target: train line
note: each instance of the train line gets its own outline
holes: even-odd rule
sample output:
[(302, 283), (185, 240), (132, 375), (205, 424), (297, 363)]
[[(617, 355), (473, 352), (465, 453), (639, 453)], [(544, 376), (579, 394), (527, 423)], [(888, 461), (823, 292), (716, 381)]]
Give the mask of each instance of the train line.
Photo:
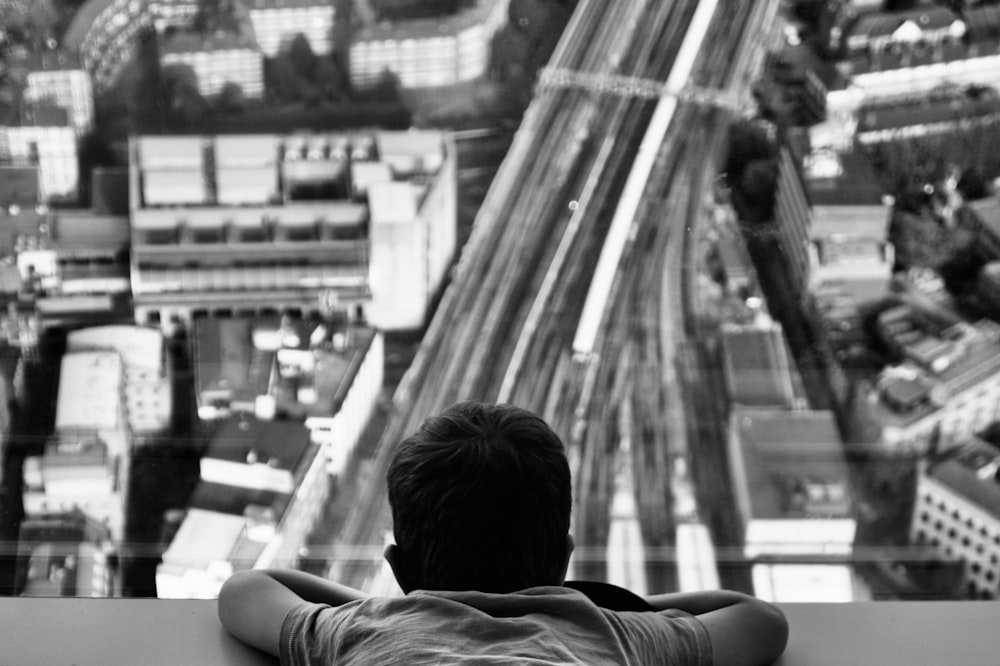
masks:
[[(698, 459), (685, 442), (694, 428), (687, 381), (697, 381), (678, 359), (689, 358), (685, 305), (671, 305), (690, 261), (689, 216), (696, 216), (713, 168), (705, 159), (718, 145), (727, 120), (721, 113), (683, 99), (615, 95), (585, 87), (542, 84), (482, 205), (472, 233), (413, 362), (395, 394), (388, 423), (371, 464), (373, 482), (363, 486), (335, 545), (330, 575), (349, 584), (386, 590), (386, 570), (377, 559), (359, 554), (381, 545), (391, 524), (382, 477), (393, 447), (425, 417), (460, 399), (506, 400), (541, 413), (565, 439), (575, 482), (574, 530), (579, 548), (573, 567), (574, 577), (618, 580), (655, 591), (712, 580), (708, 567), (692, 574), (689, 559), (707, 560), (704, 537), (712, 538), (701, 519)], [(596, 76), (621, 76), (680, 85), (689, 79), (732, 95), (747, 94), (744, 68), (731, 62), (749, 47), (774, 2), (738, 3), (731, 0), (681, 0), (677, 2), (581, 0), (549, 66)], [(586, 294), (604, 291), (604, 303), (586, 307)], [(592, 326), (593, 334), (584, 332), (574, 344), (580, 326)], [(663, 297), (664, 283), (674, 296)]]

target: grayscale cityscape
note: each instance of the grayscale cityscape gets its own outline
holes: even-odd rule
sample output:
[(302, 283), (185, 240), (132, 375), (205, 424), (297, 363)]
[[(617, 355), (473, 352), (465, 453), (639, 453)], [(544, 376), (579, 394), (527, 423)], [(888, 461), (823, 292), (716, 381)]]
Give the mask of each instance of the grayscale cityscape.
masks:
[(393, 536), (384, 478), (394, 447), (426, 418), (463, 399), (513, 403), (543, 416), (565, 443), (574, 485), (570, 578), (610, 582), (642, 594), (727, 588), (776, 602), (997, 599), (1000, 583), (1000, 0), (0, 0), (0, 596), (215, 598), (230, 575), (248, 569), (291, 566), (379, 595), (402, 594), (381, 554)]

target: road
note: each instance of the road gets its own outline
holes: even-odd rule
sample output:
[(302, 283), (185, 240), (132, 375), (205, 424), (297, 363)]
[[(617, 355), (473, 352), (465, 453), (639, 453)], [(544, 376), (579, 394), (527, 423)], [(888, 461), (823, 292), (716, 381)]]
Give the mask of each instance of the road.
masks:
[[(665, 271), (684, 265), (688, 218), (715, 174), (709, 159), (721, 145), (726, 118), (713, 111), (682, 103), (658, 154), (637, 214), (628, 257), (615, 281), (595, 362), (575, 362), (569, 347), (603, 242), (656, 101), (574, 88), (540, 88), (482, 205), (472, 233), (412, 365), (398, 388), (387, 426), (372, 463), (373, 481), (362, 488), (334, 549), (331, 576), (358, 587), (380, 586), (380, 547), (391, 524), (382, 477), (395, 445), (425, 417), (460, 399), (508, 400), (544, 415), (567, 442), (575, 480), (574, 530), (580, 545), (573, 569), (576, 578), (607, 579), (612, 500), (617, 487), (619, 508), (630, 506), (620, 493), (633, 489), (636, 511), (618, 512), (618, 518), (636, 519), (649, 553), (627, 538), (647, 564), (648, 585), (664, 590), (677, 585), (670, 556), (673, 543), (671, 476), (675, 457), (688, 454), (677, 442), (689, 426), (678, 417), (688, 408), (677, 392), (672, 345), (664, 343), (661, 285), (674, 283)], [(613, 3), (581, 0), (549, 65), (570, 70), (666, 80), (698, 1)], [(745, 86), (748, 79), (742, 52), (766, 15), (744, 3), (727, 3), (726, 11), (718, 11), (696, 69), (697, 81), (706, 87)], [(630, 445), (622, 452), (622, 415), (628, 416)]]

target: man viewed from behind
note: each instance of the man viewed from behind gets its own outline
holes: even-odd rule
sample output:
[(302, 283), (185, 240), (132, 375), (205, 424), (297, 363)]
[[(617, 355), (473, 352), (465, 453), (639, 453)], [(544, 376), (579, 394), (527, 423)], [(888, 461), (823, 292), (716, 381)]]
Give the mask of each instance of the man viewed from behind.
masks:
[(786, 620), (776, 607), (740, 593), (720, 591), (647, 597), (652, 612), (616, 612), (601, 608), (580, 592), (563, 586), (573, 541), (570, 535), (571, 477), (562, 441), (540, 417), (514, 406), (464, 402), (426, 420), (417, 432), (399, 444), (386, 475), (396, 543), (387, 547), (385, 555), (405, 596), (380, 599), (301, 572), (275, 570), (240, 572), (227, 581), (219, 597), (220, 620), (237, 638), (277, 656), (287, 664), (568, 664), (767, 664), (783, 652), (787, 638)]

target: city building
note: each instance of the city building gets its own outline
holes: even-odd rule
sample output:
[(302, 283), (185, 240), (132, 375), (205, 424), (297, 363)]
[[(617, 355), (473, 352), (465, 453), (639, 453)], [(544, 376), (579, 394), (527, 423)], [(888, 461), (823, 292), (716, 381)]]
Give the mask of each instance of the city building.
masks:
[(753, 321), (745, 324), (725, 322), (721, 325), (722, 357), (724, 374), (731, 404), (740, 406), (755, 407), (792, 408), (798, 403), (795, 381), (786, 343), (781, 325), (762, 312)]
[(962, 564), (967, 593), (972, 598), (996, 599), (1000, 594), (1000, 473), (1000, 449), (973, 436), (954, 449), (920, 464), (914, 508), (910, 528), (911, 543), (929, 549), (941, 560)]
[(971, 96), (956, 90), (955, 94), (919, 101), (859, 109), (856, 137), (861, 144), (870, 145), (920, 137), (946, 135), (980, 126), (997, 124), (1000, 120), (1000, 99), (990, 95)]
[(809, 598), (814, 600), (849, 601), (854, 598), (855, 584), (850, 562), (852, 556), (856, 527), (845, 457), (832, 412), (824, 411), (736, 408), (731, 411), (727, 446), (730, 469), (743, 541), (743, 556), (752, 563), (755, 592), (780, 601), (789, 599), (787, 590), (792, 589), (791, 598)]
[(62, 358), (53, 435), (41, 455), (26, 457), (24, 479), (25, 486), (24, 499), (25, 514), (30, 517), (79, 509), (88, 517), (107, 527), (114, 543), (120, 542), (123, 535), (125, 498), (132, 443), (126, 408), (124, 365), (121, 356), (115, 352), (79, 352), (67, 354)]
[[(171, 424), (173, 402), (170, 369), (167, 359), (164, 336), (158, 328), (118, 325), (105, 325), (70, 331), (66, 337), (66, 353), (103, 351), (117, 353), (121, 358), (124, 368), (123, 389), (127, 422), (133, 438), (146, 437), (166, 434)], [(142, 443), (136, 439), (135, 444)]]
[(285, 318), (279, 319), (226, 319), (206, 318), (195, 321), (192, 335), (195, 390), (199, 417), (208, 420), (226, 418), (235, 414), (252, 414), (262, 419), (285, 418), (303, 422), (309, 430), (313, 441), (324, 445), (331, 473), (338, 473), (370, 416), (382, 384), (384, 361), (382, 336), (370, 328), (346, 323), (335, 324)]
[(848, 301), (861, 304), (879, 299), (887, 294), (894, 264), (894, 249), (886, 239), (891, 209), (871, 165), (859, 150), (840, 152), (825, 149), (814, 151), (806, 157), (804, 168), (808, 194), (811, 204), (809, 290), (821, 309), (828, 309), (826, 301)]
[(378, 82), (385, 72), (395, 73), (404, 87), (421, 87), (447, 85), (477, 78), (486, 72), (493, 35), (507, 22), (510, 0), (478, 0), (474, 6), (447, 17), (393, 22), (385, 21), (364, 26), (352, 36), (350, 48), (350, 75), (352, 83), (359, 87), (370, 86)]
[(966, 210), (971, 214), (964, 218), (976, 235), (976, 250), (980, 253), (981, 257), (989, 261), (1000, 260), (1000, 196), (994, 196), (967, 203)]
[(78, 511), (45, 515), (24, 520), (20, 527), (17, 544), (18, 558), (15, 576), (15, 587), (19, 596), (113, 597), (119, 589), (118, 570), (115, 564), (115, 546), (110, 541), (110, 535), (106, 527)]
[(324, 456), (320, 454), (320, 446), (310, 442), (309, 432), (303, 425), (288, 421), (263, 421), (250, 417), (234, 417), (224, 422), (201, 459), (200, 480), (191, 498), (191, 504), (170, 545), (164, 553), (156, 575), (157, 595), (161, 598), (216, 598), (221, 584), (235, 571), (279, 566), (292, 567), (297, 563), (300, 551), (325, 505), (330, 489)]
[(757, 279), (744, 237), (735, 226), (731, 225), (720, 233), (716, 245), (725, 290), (729, 294), (746, 298), (756, 287)]
[(54, 119), (51, 124), (24, 124), (0, 126), (0, 164), (15, 166), (36, 166), (38, 170), (38, 187), (40, 200), (47, 203), (56, 202), (75, 202), (78, 196), (79, 172), (77, 134), (64, 115), (62, 119)]
[(28, 70), (24, 92), (24, 101), (30, 104), (50, 104), (66, 110), (71, 125), (79, 135), (86, 134), (94, 125), (94, 101), (92, 85), (89, 73), (84, 70), (77, 56), (61, 50), (56, 51), (45, 51), (33, 57), (27, 62)]
[(965, 440), (1000, 418), (1000, 325), (984, 320), (973, 324), (962, 322), (943, 329), (929, 325), (926, 317), (917, 316), (901, 317), (883, 316), (880, 328), (890, 347), (894, 347), (903, 359), (901, 364), (884, 369), (869, 397), (873, 419), (882, 427), (882, 444), (891, 451), (912, 454), (945, 451)]
[(66, 327), (131, 318), (128, 253), (130, 233), (129, 222), (126, 216), (96, 214), (84, 209), (57, 209), (46, 211), (38, 217), (38, 222), (32, 230), (19, 232), (12, 252), (22, 281), (22, 292), (30, 299), (43, 327)]
[(162, 68), (175, 67), (189, 67), (196, 77), (198, 93), (207, 98), (218, 96), (227, 84), (237, 84), (246, 99), (261, 99), (264, 93), (264, 75), (263, 56), (251, 36), (224, 32), (205, 34), (180, 32), (164, 39), (160, 51), (160, 64)]
[(787, 99), (794, 108), (796, 125), (810, 126), (826, 119), (826, 99), (830, 78), (836, 75), (835, 69), (817, 56), (811, 45), (801, 43), (796, 45), (786, 45), (779, 51), (770, 53), (766, 60), (767, 73), (783, 90)]
[(890, 51), (892, 47), (901, 45), (911, 47), (919, 44), (925, 47), (959, 42), (966, 32), (966, 25), (959, 15), (950, 9), (939, 5), (924, 5), (910, 10), (886, 12), (873, 12), (860, 17), (848, 35), (846, 42), (849, 56)]
[(69, 51), (78, 54), (85, 68), (91, 75), (95, 89), (102, 92), (110, 88), (134, 55), (143, 34), (151, 29), (161, 32), (168, 27), (181, 27), (189, 24), (198, 12), (198, 0), (88, 0), (79, 8), (62, 39), (62, 46)]
[(265, 56), (274, 58), (281, 50), (286, 50), (297, 35), (302, 34), (308, 41), (314, 53), (318, 55), (325, 55), (331, 53), (335, 47), (334, 30), (336, 18), (336, 8), (333, 2), (326, 0), (245, 0), (254, 32), (256, 43)]
[(298, 316), (344, 314), (353, 320), (364, 320), (379, 329), (410, 329), (423, 325), (431, 299), (440, 288), (454, 257), (456, 238), (456, 171), (454, 146), (444, 133), (426, 131), (358, 133), (354, 134), (232, 135), (222, 136), (141, 136), (131, 141), (132, 285), (137, 323), (156, 323), (169, 330), (204, 314), (241, 315), (286, 313)]
[(846, 32), (847, 54), (837, 65), (844, 76), (842, 84), (830, 88), (826, 105), (832, 116), (853, 116), (864, 106), (918, 99), (943, 86), (979, 86), (1000, 87), (1000, 42), (992, 26), (992, 12), (970, 7), (960, 15), (945, 7), (925, 3), (914, 9), (897, 12), (876, 12), (860, 16)]
[(778, 181), (775, 196), (774, 217), (778, 236), (788, 269), (788, 273), (796, 292), (803, 293), (809, 280), (809, 257), (810, 217), (809, 202), (801, 163), (788, 145), (781, 145), (778, 166)]

